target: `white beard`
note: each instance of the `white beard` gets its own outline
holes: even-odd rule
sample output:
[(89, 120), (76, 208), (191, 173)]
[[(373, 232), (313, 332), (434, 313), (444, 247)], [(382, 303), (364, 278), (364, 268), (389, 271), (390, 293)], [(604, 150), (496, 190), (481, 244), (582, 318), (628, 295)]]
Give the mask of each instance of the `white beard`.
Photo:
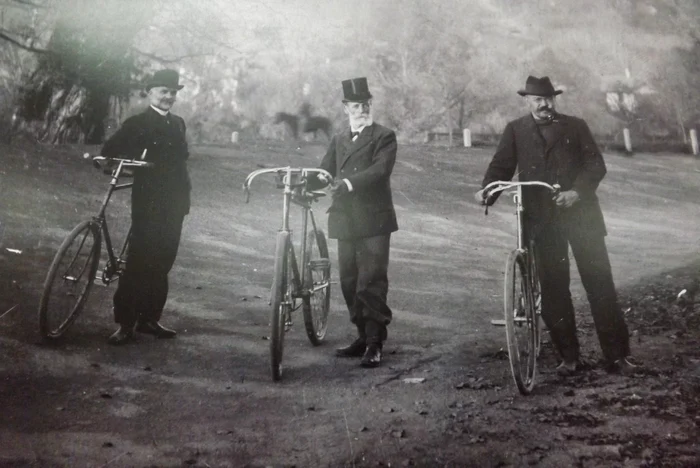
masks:
[(350, 118), (350, 127), (352, 132), (361, 132), (363, 128), (373, 125), (373, 118), (371, 114), (370, 114), (365, 118), (358, 119), (354, 121)]

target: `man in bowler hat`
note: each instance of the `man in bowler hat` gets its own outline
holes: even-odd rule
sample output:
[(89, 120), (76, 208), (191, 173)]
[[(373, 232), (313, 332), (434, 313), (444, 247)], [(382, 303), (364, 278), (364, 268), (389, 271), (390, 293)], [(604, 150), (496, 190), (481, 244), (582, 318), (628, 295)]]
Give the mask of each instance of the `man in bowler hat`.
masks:
[(102, 149), (102, 155), (109, 157), (140, 158), (146, 149), (145, 160), (153, 163), (154, 167), (135, 170), (131, 200), (132, 233), (128, 249), (126, 266), (113, 299), (115, 322), (119, 324), (118, 330), (108, 338), (108, 344), (121, 345), (134, 339), (134, 331), (152, 335), (158, 338), (174, 338), (177, 332), (162, 326), (159, 322), (168, 294), (168, 274), (172, 267), (178, 251), (183, 221), (190, 208), (190, 181), (186, 164), (189, 154), (185, 134), (186, 127), (183, 119), (170, 112), (179, 90), (183, 88), (179, 83), (178, 71), (166, 69), (156, 72), (146, 85), (147, 97), (151, 105), (143, 112), (127, 119), (114, 135), (106, 141)]
[(383, 344), (387, 337), (387, 328), (393, 313), (387, 305), (389, 252), (391, 233), (398, 230), (390, 183), (390, 177), (395, 163), (397, 148), (396, 135), (393, 131), (374, 122), (371, 114), (372, 100), (366, 77), (343, 80), (343, 107), (350, 125), (333, 137), (320, 166), (334, 176), (335, 181), (331, 187), (332, 199), (328, 221), (329, 237), (337, 239), (341, 288), (350, 316), (350, 320), (357, 328), (358, 338), (348, 346), (335, 350), (338, 357), (361, 357), (362, 367), (376, 367), (381, 365)]
[[(573, 253), (590, 306), (607, 369), (612, 372), (630, 373), (636, 366), (627, 359), (630, 353), (628, 330), (618, 301), (605, 242), (606, 229), (596, 190), (606, 173), (606, 166), (587, 124), (582, 119), (555, 112), (555, 97), (563, 92), (555, 90), (549, 78), (528, 76), (525, 88), (517, 92), (523, 97), (530, 113), (507, 124), (495, 154), (485, 174), (482, 187), (496, 180), (510, 180), (518, 169), (519, 181), (541, 181), (562, 186), (560, 193), (554, 197), (547, 189), (539, 187), (523, 187), (526, 236), (534, 241), (541, 288), (542, 316), (552, 340), (562, 359), (556, 371), (561, 375), (571, 375), (580, 368), (579, 351), (574, 312), (570, 289), (569, 245)], [(482, 191), (477, 192), (477, 199), (488, 206), (498, 198)]]

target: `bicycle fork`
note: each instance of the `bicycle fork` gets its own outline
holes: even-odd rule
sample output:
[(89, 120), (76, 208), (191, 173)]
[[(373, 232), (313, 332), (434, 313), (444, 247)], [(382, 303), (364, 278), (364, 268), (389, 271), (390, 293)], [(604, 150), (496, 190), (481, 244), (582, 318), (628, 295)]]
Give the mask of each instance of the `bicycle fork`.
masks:
[(287, 230), (280, 230), (277, 234), (277, 244), (275, 262), (275, 271), (282, 271), (281, 277), (282, 285), (277, 284), (277, 274), (273, 279), (273, 283), (271, 287), (269, 305), (275, 304), (275, 294), (279, 287), (282, 287), (279, 306), (284, 314), (285, 327), (285, 331), (289, 331), (293, 324), (292, 316), (292, 312), (294, 308), (294, 299), (295, 292), (299, 290), (299, 286), (296, 282), (298, 277), (298, 268), (294, 251), (291, 245), (291, 232)]

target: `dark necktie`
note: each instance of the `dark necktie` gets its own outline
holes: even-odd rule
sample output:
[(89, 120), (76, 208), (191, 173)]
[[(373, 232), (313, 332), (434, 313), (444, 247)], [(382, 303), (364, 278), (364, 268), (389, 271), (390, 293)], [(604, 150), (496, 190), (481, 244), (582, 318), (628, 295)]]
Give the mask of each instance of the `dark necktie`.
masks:
[(359, 136), (360, 132), (351, 132), (351, 139), (353, 140), (357, 137)]

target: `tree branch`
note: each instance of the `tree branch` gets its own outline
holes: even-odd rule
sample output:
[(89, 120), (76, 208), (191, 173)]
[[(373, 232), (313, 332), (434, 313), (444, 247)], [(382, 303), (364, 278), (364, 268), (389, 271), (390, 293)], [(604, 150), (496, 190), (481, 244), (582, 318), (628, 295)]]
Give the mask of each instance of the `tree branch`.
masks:
[(40, 49), (30, 46), (23, 44), (17, 40), (8, 35), (1, 31), (0, 32), (0, 39), (3, 39), (11, 43), (16, 46), (28, 51), (36, 53), (48, 53), (51, 52), (45, 49)]
[(202, 57), (207, 56), (214, 55), (211, 53), (204, 53), (188, 54), (172, 58), (166, 58), (147, 52), (141, 50), (135, 47), (131, 47), (131, 50), (143, 56), (164, 64), (176, 63), (188, 58)]
[(46, 8), (46, 5), (44, 5), (33, 2), (26, 0), (11, 0), (15, 3), (35, 8)]

